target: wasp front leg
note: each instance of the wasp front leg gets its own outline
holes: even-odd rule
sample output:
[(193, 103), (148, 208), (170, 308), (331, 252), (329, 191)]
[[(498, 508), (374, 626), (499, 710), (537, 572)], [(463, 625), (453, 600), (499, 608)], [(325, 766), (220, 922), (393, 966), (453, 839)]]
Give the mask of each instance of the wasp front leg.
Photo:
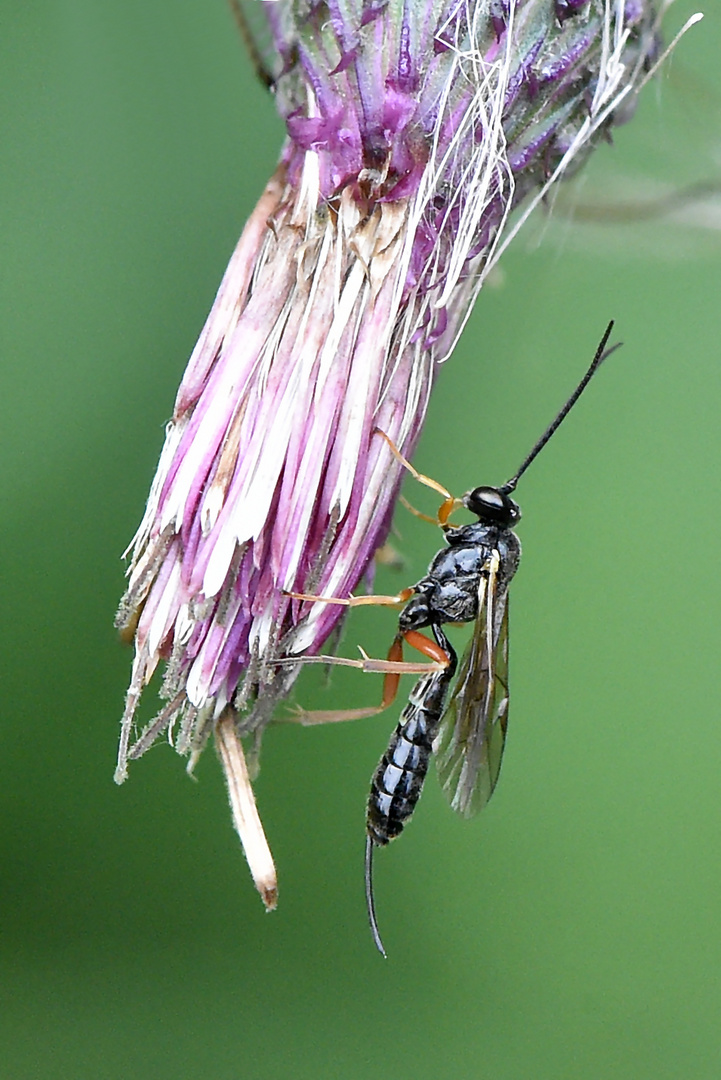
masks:
[(444, 527), (453, 511), (463, 505), (463, 501), (455, 497), (442, 485), (430, 477), (421, 473), (403, 456), (390, 437), (381, 428), (375, 428), (374, 433), (382, 437), (397, 460), (418, 482), (430, 488), (443, 496), (444, 500), (435, 519), (417, 510), (405, 499), (401, 498), (403, 505), (412, 513), (419, 518)]

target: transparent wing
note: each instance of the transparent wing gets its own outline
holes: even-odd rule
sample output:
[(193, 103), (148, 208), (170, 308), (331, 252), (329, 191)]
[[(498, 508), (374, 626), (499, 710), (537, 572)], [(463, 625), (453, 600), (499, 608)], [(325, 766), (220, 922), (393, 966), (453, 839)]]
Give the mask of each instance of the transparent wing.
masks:
[(453, 809), (467, 818), (477, 813), (491, 797), (499, 775), (508, 722), (508, 587), (498, 587), (496, 574), (492, 568), (487, 578), (482, 578), (479, 593), (479, 609), (471, 640), (462, 659), (454, 688), (443, 716), (434, 746), (437, 769), (442, 788)]

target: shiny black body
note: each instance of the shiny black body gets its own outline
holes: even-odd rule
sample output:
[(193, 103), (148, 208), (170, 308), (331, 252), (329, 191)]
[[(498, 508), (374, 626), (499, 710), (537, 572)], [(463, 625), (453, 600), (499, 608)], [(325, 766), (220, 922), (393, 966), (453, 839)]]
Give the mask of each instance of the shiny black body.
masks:
[(449, 657), (450, 663), (444, 670), (426, 675), (417, 682), (410, 695), (394, 733), (373, 777), (367, 811), (367, 835), (376, 846), (383, 846), (400, 833), (416, 805), (427, 773), (434, 740), (437, 733), (449, 687), (455, 675), (457, 660), (455, 652), (438, 625), (434, 627), (436, 639)]
[[(597, 348), (592, 363), (568, 400), (509, 481), (499, 488), (477, 487), (457, 501), (438, 484), (418, 473), (401, 458), (418, 480), (446, 495), (437, 517), (448, 545), (436, 554), (425, 576), (413, 588), (413, 595), (400, 615), (397, 642), (404, 638), (430, 657), (434, 651), (410, 635), (429, 626), (449, 662), (445, 668), (425, 674), (415, 686), (385, 754), (373, 778), (368, 806), (365, 863), (366, 903), (376, 948), (385, 956), (375, 914), (372, 874), (373, 852), (400, 833), (418, 801), (432, 752), (435, 757), (440, 784), (453, 809), (467, 818), (482, 808), (491, 796), (498, 780), (508, 724), (508, 588), (520, 562), (521, 544), (513, 530), (521, 517), (520, 507), (510, 498), (519, 480), (567, 416), (602, 363), (619, 345), (606, 348), (614, 323), (610, 322)], [(471, 639), (460, 662), (442, 630), (443, 623), (474, 623)], [(475, 523), (459, 527), (447, 525), (449, 514), (460, 504), (479, 519)]]
[(520, 541), (510, 527), (502, 527), (495, 523), (479, 522), (445, 530), (445, 539), (449, 546), (439, 551), (432, 561), (425, 577), (414, 586), (415, 595), (399, 615), (399, 632), (437, 626), (444, 623), (463, 623), (475, 621), (478, 613), (478, 597), (481, 574), (493, 551), (498, 551), (500, 563), (497, 585), (501, 588), (508, 585), (518, 566), (521, 553)]
[(478, 488), (463, 497), (463, 505), (479, 516), (479, 521), (460, 527), (444, 527), (446, 547), (436, 554), (425, 576), (414, 587), (415, 593), (399, 616), (399, 634), (429, 627), (449, 658), (448, 668), (424, 676), (417, 682), (373, 778), (367, 809), (367, 836), (374, 845), (383, 846), (400, 833), (419, 799), (450, 686), (456, 673), (457, 657), (442, 629), (443, 623), (468, 623), (477, 619), (482, 578), (487, 575), (490, 559), (497, 552), (498, 566), (494, 584), (496, 609), (504, 613), (508, 586), (520, 562), (521, 544), (512, 528), (520, 519), (520, 507), (499, 488)]

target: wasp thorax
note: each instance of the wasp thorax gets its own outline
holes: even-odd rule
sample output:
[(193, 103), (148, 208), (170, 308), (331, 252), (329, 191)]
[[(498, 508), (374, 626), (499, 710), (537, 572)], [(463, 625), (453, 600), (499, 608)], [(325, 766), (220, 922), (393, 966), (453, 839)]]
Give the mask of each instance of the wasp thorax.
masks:
[(463, 503), (470, 512), (478, 516), (480, 520), (505, 527), (510, 528), (521, 519), (521, 510), (517, 503), (502, 491), (494, 487), (482, 486), (474, 489), (463, 497)]

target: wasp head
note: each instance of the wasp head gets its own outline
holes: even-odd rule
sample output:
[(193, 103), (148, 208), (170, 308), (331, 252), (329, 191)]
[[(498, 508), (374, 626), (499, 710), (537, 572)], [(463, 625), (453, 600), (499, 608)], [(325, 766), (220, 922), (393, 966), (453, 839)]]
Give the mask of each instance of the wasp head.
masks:
[(502, 489), (485, 486), (476, 488), (464, 495), (462, 500), (465, 507), (472, 513), (478, 516), (481, 522), (498, 525), (504, 528), (511, 528), (521, 520), (521, 510), (517, 503), (512, 499)]

